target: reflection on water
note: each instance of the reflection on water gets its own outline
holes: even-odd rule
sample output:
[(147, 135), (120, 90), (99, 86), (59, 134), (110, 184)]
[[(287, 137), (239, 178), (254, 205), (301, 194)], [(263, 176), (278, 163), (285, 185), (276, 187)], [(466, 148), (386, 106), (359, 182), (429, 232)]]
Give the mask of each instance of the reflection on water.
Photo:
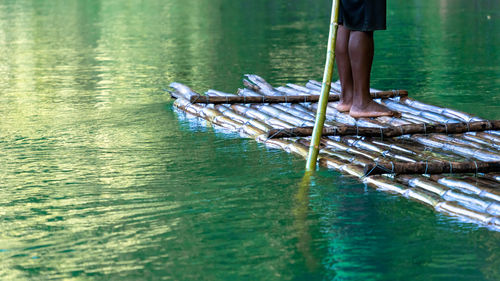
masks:
[[(267, 148), (172, 110), (171, 101), (161, 90), (172, 81), (183, 82), (200, 91), (212, 88), (230, 92), (241, 86), (242, 73), (258, 73), (275, 84), (300, 83), (321, 77), (330, 1), (231, 1), (227, 0), (145, 1), (96, 0), (8, 1), (0, 2), (0, 168), (0, 280), (64, 279), (69, 280), (221, 280), (249, 279), (254, 280), (437, 279), (500, 280), (500, 235), (438, 214), (414, 202), (373, 191), (350, 179), (328, 171), (320, 171), (309, 186), (302, 184), (304, 160)], [(500, 71), (498, 1), (425, 1), (392, 1), (388, 6), (389, 30), (376, 35), (377, 50), (372, 85), (378, 88), (406, 88), (418, 99), (496, 119), (500, 118), (498, 95)]]

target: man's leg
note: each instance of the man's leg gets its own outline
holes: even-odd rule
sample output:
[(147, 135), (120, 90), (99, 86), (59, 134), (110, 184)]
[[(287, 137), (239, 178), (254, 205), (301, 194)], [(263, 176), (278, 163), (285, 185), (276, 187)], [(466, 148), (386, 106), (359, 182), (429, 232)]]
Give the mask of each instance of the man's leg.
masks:
[(353, 117), (366, 117), (391, 116), (395, 113), (383, 106), (373, 101), (370, 95), (370, 77), (374, 53), (374, 47), (373, 32), (351, 31), (350, 33), (349, 46), (349, 53), (350, 63), (352, 70), (352, 75), (354, 83), (353, 92), (353, 102), (350, 111), (350, 115)]
[(335, 53), (336, 51), (336, 60), (341, 86), (342, 91), (339, 103), (336, 108), (342, 112), (349, 112), (351, 108), (353, 99), (353, 81), (351, 65), (348, 48), (349, 44), (350, 30), (339, 24), (337, 35), (336, 46)]

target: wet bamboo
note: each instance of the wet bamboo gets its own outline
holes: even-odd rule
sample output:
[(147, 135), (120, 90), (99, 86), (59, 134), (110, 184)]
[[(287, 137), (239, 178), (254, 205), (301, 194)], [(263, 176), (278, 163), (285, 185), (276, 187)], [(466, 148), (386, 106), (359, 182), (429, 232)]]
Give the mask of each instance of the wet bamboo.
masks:
[[(286, 122), (291, 124), (294, 126), (310, 126), (314, 125), (314, 120), (311, 120), (307, 114), (305, 113), (293, 111), (294, 113), (299, 114), (296, 116), (281, 109), (279, 105), (273, 104), (274, 105), (264, 104), (256, 104), (250, 106), (250, 107), (268, 115), (279, 118)], [(248, 97), (259, 97), (260, 94), (250, 90), (245, 89), (240, 91), (240, 95)]]
[[(296, 126), (313, 126), (315, 118), (314, 113), (308, 108), (300, 104), (255, 104), (250, 106), (250, 107), (271, 115)], [(284, 93), (274, 88), (262, 78), (256, 75), (246, 74), (247, 77), (252, 80), (252, 85), (256, 85), (258, 87), (266, 88), (267, 93), (272, 96), (280, 96), (289, 93)], [(261, 90), (251, 90), (256, 88), (249, 87), (250, 89), (245, 88), (238, 91), (240, 96), (253, 97), (261, 97), (265, 95)], [(329, 126), (334, 126), (341, 125), (335, 119), (329, 118), (325, 123)], [(294, 94), (298, 93), (296, 90), (292, 90)], [(299, 124), (310, 124), (308, 125), (297, 125)], [(233, 105), (233, 107), (238, 106), (242, 106), (240, 105)], [(248, 85), (251, 82), (247, 82)]]
[[(493, 209), (491, 204), (477, 200), (473, 201), (465, 196), (448, 193), (454, 197), (447, 196), (444, 200), (450, 200), (458, 202), (463, 205), (451, 203), (429, 194), (418, 188), (412, 188), (400, 186), (393, 181), (384, 178), (369, 176), (363, 181), (382, 191), (396, 192), (405, 197), (416, 200), (423, 203), (434, 207), (437, 211), (468, 218), (485, 225), (497, 227), (499, 224), (498, 218), (490, 217), (498, 209)], [(364, 160), (362, 154), (355, 156), (355, 161), (333, 152), (332, 156), (336, 157), (338, 160), (333, 159), (328, 156), (324, 156), (320, 159), (320, 163), (326, 163), (330, 168), (333, 167), (342, 172), (358, 177), (363, 176), (363, 170), (358, 165), (366, 166), (370, 163), (368, 159)], [(218, 119), (220, 113), (214, 111), (209, 108), (201, 107), (190, 104), (186, 101), (182, 103), (176, 103), (179, 107), (189, 111), (205, 119), (222, 122), (223, 126), (226, 119)], [(307, 148), (303, 145), (293, 142), (278, 140), (269, 140), (265, 141), (266, 145), (282, 149), (306, 157), (307, 155)], [(238, 130), (238, 124), (232, 123), (228, 128), (234, 130)], [(483, 208), (478, 212), (476, 207), (472, 208), (469, 204), (472, 202), (479, 208)], [(357, 165), (348, 164), (354, 161)], [(355, 143), (349, 143), (351, 146)], [(242, 127), (246, 125), (241, 124)]]
[[(459, 145), (440, 141), (438, 146), (434, 145), (432, 146), (438, 148), (430, 150), (422, 148), (426, 155), (421, 157), (418, 157), (416, 161), (425, 159), (432, 160), (432, 159), (452, 161), (459, 161), (461, 158), (455, 155), (464, 155), (468, 157), (472, 156), (473, 157), (483, 161), (497, 161), (498, 156), (493, 157), (492, 154), (482, 150), (474, 150), (463, 147)], [(386, 118), (380, 117), (376, 119), (388, 125), (393, 125), (398, 126), (405, 122), (396, 118)], [(350, 120), (344, 120), (343, 115), (346, 115), (338, 112), (328, 105), (328, 110), (332, 111), (329, 116), (340, 122), (350, 122)], [(283, 94), (277, 92), (263, 79), (259, 77), (259, 81), (254, 81), (263, 87), (267, 87), (268, 92), (274, 94)], [(428, 142), (437, 143), (436, 141), (432, 141), (423, 136), (418, 136), (418, 140), (425, 139), (424, 145), (428, 145)], [(366, 122), (360, 119), (358, 121), (354, 120), (358, 126), (365, 123), (371, 126), (372, 120), (367, 120), (371, 122)], [(404, 156), (395, 158), (399, 161), (407, 161)], [(292, 91), (299, 92), (294, 89), (289, 89)], [(449, 155), (450, 151), (454, 154)], [(419, 141), (416, 143), (411, 144), (416, 145)]]
[[(418, 142), (415, 142), (411, 139), (400, 140), (396, 142), (395, 139), (386, 139), (382, 140), (372, 139), (365, 139), (363, 140), (357, 137), (352, 139), (355, 141), (348, 145), (359, 147), (365, 150), (379, 152), (379, 151), (373, 149), (374, 146), (384, 150), (382, 153), (383, 156), (392, 154), (388, 150), (394, 150), (398, 154), (403, 153), (403, 155), (399, 155), (395, 157), (396, 161), (409, 161), (405, 158), (410, 157), (417, 161), (441, 160), (452, 161), (459, 161), (464, 158), (459, 156), (465, 153), (460, 153), (458, 154), (454, 153), (450, 155), (449, 152), (454, 152), (459, 147), (449, 144), (438, 143), (441, 145), (433, 149), (426, 148), (426, 147)], [(487, 155), (484, 151), (467, 149), (469, 150), (467, 155), (476, 154), (482, 158), (487, 159), (491, 159), (491, 155)], [(345, 141), (350, 142), (348, 137), (334, 137), (322, 138), (322, 140), (333, 139), (340, 141)], [(393, 119), (388, 117), (387, 124), (394, 125)], [(447, 145), (447, 149), (442, 149), (443, 145)]]
[(448, 177), (441, 175), (431, 175), (430, 179), (442, 185), (465, 192), (465, 193), (478, 195), (478, 196), (499, 202), (500, 202), (500, 191), (496, 187), (494, 188), (485, 187), (484, 185), (472, 184), (461, 179), (453, 177)]
[[(468, 218), (490, 227), (498, 227), (498, 218), (493, 217), (499, 215), (500, 211), (500, 205), (489, 200), (494, 199), (492, 194), (483, 190), (475, 193), (484, 199), (474, 197), (466, 194), (468, 191), (464, 193), (462, 188), (452, 191), (447, 187), (439, 183), (434, 183), (420, 179), (421, 177), (398, 176), (394, 179), (401, 179), (405, 184), (410, 186), (401, 186), (392, 180), (375, 176), (363, 177), (363, 181), (381, 191), (397, 193), (403, 196), (434, 207), (437, 211), (452, 215), (456, 215)], [(354, 160), (335, 152), (323, 152), (323, 156), (320, 157), (320, 165), (332, 169), (334, 169), (353, 176), (360, 177), (363, 173), (359, 174), (359, 170), (356, 165), (366, 166), (366, 160), (362, 160), (363, 158), (352, 156)], [(345, 164), (346, 161), (357, 165)], [(448, 201), (453, 201), (459, 203), (456, 204)]]
[(500, 145), (500, 137), (487, 133), (483, 133), (479, 132), (480, 133), (468, 133), (468, 135), (472, 135), (481, 137), (490, 141), (495, 144)]
[(330, 138), (322, 138), (322, 145), (327, 149), (331, 149), (334, 151), (343, 151), (358, 156), (364, 157), (374, 162), (394, 161), (399, 162), (409, 162), (434, 161), (450, 161), (461, 160), (462, 158), (453, 159), (441, 154), (434, 153), (434, 155), (429, 155), (426, 150), (426, 154), (423, 154), (418, 151), (418, 144), (415, 151), (410, 150), (401, 146), (401, 144), (395, 145), (394, 144), (388, 145), (380, 145), (380, 142), (377, 143), (372, 141), (359, 139), (351, 139), (344, 137), (340, 138), (340, 140), (334, 140)]
[(265, 92), (270, 92), (270, 95), (284, 95), (276, 92), (273, 86), (260, 76), (253, 74), (246, 74), (245, 77), (248, 78), (243, 80), (244, 85), (248, 82), (252, 83), (253, 85), (258, 86), (255, 88), (259, 90), (257, 91), (263, 91), (265, 96), (266, 95), (268, 94)]
[(466, 122), (476, 121), (480, 121), (480, 118), (474, 117), (466, 113), (455, 110), (450, 109), (436, 106), (427, 104), (408, 98), (403, 101), (403, 103), (409, 106), (423, 111), (427, 111), (432, 112), (456, 119), (459, 119)]
[[(452, 120), (459, 120), (467, 122), (481, 121), (485, 121), (485, 120), (471, 115), (466, 113), (451, 109), (436, 106), (427, 104), (414, 100), (410, 98), (406, 98), (400, 101), (407, 109), (420, 111), (422, 113), (421, 117), (428, 115), (427, 117), (432, 116), (432, 118), (439, 118), (447, 123), (452, 122)], [(484, 134), (488, 137), (492, 137), (494, 138), (500, 136), (500, 131), (496, 130), (484, 131)]]
[(486, 138), (480, 135), (466, 134), (464, 134), (460, 137), (467, 141), (478, 144), (493, 148), (496, 150), (500, 150), (500, 144), (494, 141), (489, 138)]
[[(366, 148), (364, 145), (361, 147), (359, 148), (365, 149)], [(358, 144), (359, 144), (359, 140), (356, 140), (355, 143)], [(385, 153), (382, 155), (387, 156), (389, 155)], [(359, 147), (357, 145), (354, 146)], [(404, 160), (404, 161), (408, 161), (406, 160), (408, 159)], [(351, 145), (350, 143), (349, 145)], [(391, 144), (390, 146), (392, 146)], [(370, 150), (369, 148), (368, 150)], [(412, 154), (411, 152), (410, 154)], [(361, 153), (360, 155), (362, 155)]]
[(454, 188), (453, 186), (448, 186), (445, 184), (435, 182), (421, 176), (398, 175), (394, 178), (396, 181), (412, 187), (418, 187), (428, 192), (433, 193), (441, 197), (447, 201), (454, 201), (464, 205), (466, 205), (472, 209), (493, 215), (500, 215), (500, 203), (491, 196), (492, 194), (482, 190), (478, 192), (470, 192), (467, 190)]
[[(351, 135), (371, 137), (378, 137), (387, 138), (398, 137), (403, 135), (418, 134), (443, 133), (448, 134), (457, 134), (474, 131), (474, 132), (500, 129), (500, 120), (493, 120), (491, 121), (479, 121), (467, 123), (433, 124), (434, 125), (420, 124), (416, 124), (402, 125), (397, 127), (379, 128), (368, 127), (348, 126), (349, 125), (323, 128), (322, 135), (325, 136), (347, 136)], [(298, 137), (312, 136), (314, 127), (299, 127), (283, 130), (269, 130), (269, 138)]]
[(319, 102), (319, 107), (317, 111), (314, 129), (312, 135), (312, 139), (306, 165), (306, 171), (315, 171), (317, 160), (319, 150), (319, 146), (325, 120), (326, 113), (326, 109), (328, 102), (328, 98), (331, 86), (331, 82), (334, 68), (335, 54), (335, 47), (338, 27), (339, 5), (339, 0), (333, 0), (332, 7), (332, 11), (329, 36), (327, 55), (323, 79), (323, 82), (321, 94)]
[(409, 113), (418, 116), (426, 118), (436, 122), (443, 123), (452, 123), (461, 122), (457, 119), (444, 116), (438, 113), (413, 108), (405, 104), (400, 103), (396, 101), (390, 100), (382, 100), (380, 103), (384, 105), (390, 109), (395, 111)]
[(471, 162), (461, 162), (439, 161), (433, 161), (429, 162), (416, 162), (412, 163), (392, 162), (381, 162), (368, 165), (365, 166), (365, 175), (387, 174), (389, 173), (396, 174), (448, 174), (473, 173), (477, 173), (500, 172), (500, 161), (490, 162), (475, 161)]
[[(382, 191), (396, 192), (407, 198), (413, 199), (428, 205), (433, 206), (437, 211), (468, 218), (484, 225), (496, 227), (498, 228), (499, 222), (498, 218), (491, 217), (497, 215), (498, 209), (497, 205), (465, 196), (462, 194), (456, 194), (452, 192), (447, 192), (445, 197), (439, 198), (426, 193), (427, 189), (414, 188), (401, 186), (393, 181), (379, 177), (370, 176), (364, 179), (364, 182)], [(363, 176), (363, 169), (359, 166), (366, 166), (371, 164), (369, 159), (375, 160), (374, 155), (369, 155), (361, 151), (366, 150), (375, 152), (385, 157), (390, 155), (366, 144), (361, 145), (364, 141), (353, 138), (351, 142), (348, 137), (341, 140), (346, 143), (350, 147), (356, 147), (363, 150), (356, 151), (355, 156), (342, 155), (337, 152), (333, 152), (327, 156), (320, 157), (320, 162), (328, 163), (329, 168), (334, 168), (344, 173), (358, 177)], [(274, 147), (306, 157), (307, 155), (307, 150), (306, 146), (294, 142), (271, 139), (266, 141), (265, 138), (263, 142), (268, 146)], [(186, 109), (207, 120), (212, 120), (222, 124), (230, 122), (209, 108), (192, 105), (188, 105)], [(241, 130), (246, 124), (238, 124), (233, 122), (226, 127), (232, 130)], [(242, 118), (233, 115), (231, 118), (240, 122), (247, 122)], [(353, 153), (355, 149), (351, 148), (344, 148), (348, 154)], [(228, 109), (225, 107), (218, 107), (220, 112)], [(483, 191), (479, 196), (484, 197), (486, 193)], [(459, 203), (448, 202), (448, 200)], [(343, 144), (338, 143), (337, 147)], [(353, 163), (358, 165), (348, 164)], [(364, 158), (368, 156), (371, 158)], [(487, 198), (490, 199), (491, 195)]]
[[(488, 150), (490, 149), (487, 144), (473, 141), (467, 139), (462, 137), (462, 135), (455, 135), (451, 136), (442, 134), (435, 134), (427, 136), (428, 138), (433, 140), (447, 142), (459, 145), (473, 149), (479, 149)], [(461, 136), (459, 137), (453, 137), (455, 136)]]
[(437, 148), (440, 150), (449, 152), (460, 156), (464, 156), (468, 158), (473, 158), (482, 161), (489, 162), (496, 161), (500, 161), (500, 154), (497, 152), (493, 152), (482, 149), (472, 148), (468, 146), (464, 145), (436, 139), (431, 137), (427, 137), (423, 135), (417, 135), (412, 135), (409, 139), (413, 141), (417, 142), (427, 147), (433, 148)]
[[(314, 103), (319, 101), (320, 96), (316, 95), (308, 95), (292, 96), (288, 95), (284, 96), (262, 96), (258, 97), (236, 96), (206, 96), (199, 95), (195, 96), (190, 96), (190, 103), (217, 104), (242, 104), (265, 103)], [(403, 90), (399, 90), (397, 91), (378, 92), (372, 94), (372, 98), (380, 98), (384, 99), (408, 95), (407, 91)], [(328, 97), (328, 102), (334, 102), (340, 100), (340, 96), (336, 95), (332, 95)], [(175, 97), (177, 96), (174, 92), (171, 96)]]
[(180, 94), (174, 104), (174, 105), (180, 109), (195, 116), (202, 118), (213, 124), (227, 129), (232, 131), (236, 131), (253, 138), (258, 142), (266, 142), (265, 133), (269, 128), (255, 120), (246, 118), (242, 116), (238, 117), (235, 113), (223, 107), (217, 108), (211, 108), (190, 103), (185, 97), (189, 95), (189, 91), (191, 91), (188, 87), (181, 84), (176, 84), (174, 88), (179, 89), (183, 91), (182, 96)]
[[(416, 162), (410, 158), (398, 156), (396, 155), (392, 155), (387, 151), (381, 152), (381, 150), (379, 149), (373, 149), (372, 145), (368, 144), (364, 144), (364, 141), (353, 139), (351, 143), (348, 139), (343, 139), (349, 146), (353, 146), (358, 147), (362, 149), (376, 152), (382, 154), (382, 156), (392, 158), (397, 157), (396, 160), (400, 160), (414, 162)], [(369, 158), (374, 160), (375, 161), (379, 161), (383, 159), (379, 159), (374, 158), (374, 156), (369, 156)], [(362, 156), (367, 153), (361, 153), (361, 150), (359, 153), (354, 153), (360, 156)], [(241, 122), (245, 122), (245, 120), (239, 118), (235, 118)], [(354, 152), (354, 150), (350, 148), (350, 152)], [(201, 111), (204, 112), (208, 109), (205, 109)], [(206, 115), (206, 113), (203, 113), (203, 115)], [(252, 133), (253, 136), (256, 133)], [(278, 144), (282, 145), (281, 142)], [(224, 110), (220, 110), (221, 112)], [(208, 113), (211, 114), (209, 111)], [(359, 162), (362, 163), (364, 162)]]
[[(336, 150), (340, 149), (340, 150), (350, 154), (352, 156), (345, 158), (348, 156), (342, 156), (342, 162), (344, 162), (340, 171), (360, 178), (363, 174), (362, 168), (356, 165), (364, 166), (375, 161), (383, 160), (389, 158), (395, 157), (396, 160), (413, 161), (409, 158), (402, 156), (395, 155), (389, 152), (380, 150), (375, 151), (380, 155), (354, 148), (352, 144), (347, 145), (323, 138), (322, 141), (326, 140), (326, 144), (334, 144)], [(322, 152), (326, 153), (327, 157), (340, 157), (338, 152), (330, 151), (323, 149)], [(288, 146), (283, 150), (296, 150), (296, 153), (302, 155), (303, 150), (297, 148), (297, 144), (293, 146)], [(358, 140), (356, 143), (356, 147), (367, 146), (361, 144)], [(310, 142), (305, 140), (301, 140), (302, 143), (309, 146)], [(241, 91), (241, 94), (252, 94), (249, 92), (245, 91)], [(277, 115), (276, 118), (285, 118), (285, 116)], [(273, 105), (265, 107), (275, 107), (278, 105)], [(352, 159), (345, 163), (346, 159)], [(274, 139), (270, 139), (267, 141), (271, 141)], [(330, 159), (329, 164), (333, 160)]]
[[(220, 126), (229, 130), (243, 133), (250, 137), (254, 138), (258, 142), (262, 142), (267, 146), (273, 148), (280, 149), (297, 154), (305, 158), (307, 155), (307, 148), (293, 142), (289, 141), (273, 139), (266, 139), (263, 131), (251, 125), (253, 121), (258, 121), (253, 119), (243, 123), (232, 119), (224, 115), (226, 108), (220, 107), (213, 109), (190, 103), (190, 102), (182, 97), (179, 97), (173, 105), (193, 115), (209, 121), (214, 125)], [(265, 119), (266, 123), (272, 124), (277, 123), (275, 118), (266, 117), (270, 119)], [(242, 120), (246, 117), (241, 116), (235, 119), (238, 120)], [(281, 121), (281, 122), (286, 124), (285, 122)]]

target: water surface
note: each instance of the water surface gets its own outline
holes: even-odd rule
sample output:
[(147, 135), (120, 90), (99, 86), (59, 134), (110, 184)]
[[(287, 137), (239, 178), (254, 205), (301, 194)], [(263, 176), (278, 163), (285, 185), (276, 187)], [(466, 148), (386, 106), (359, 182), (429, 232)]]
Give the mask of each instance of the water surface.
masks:
[[(172, 80), (184, 83), (201, 92), (213, 88), (233, 93), (240, 86), (243, 73), (257, 73), (276, 85), (305, 82), (322, 76), (331, 1), (263, 0), (191, 0), (107, 1), (91, 0), (19, 1), (7, 0), (0, 3), (0, 242), (0, 280), (441, 280), (500, 280), (500, 234), (441, 214), (415, 202), (364, 187), (359, 181), (322, 169), (308, 188), (300, 185), (305, 161), (282, 151), (269, 149), (248, 139), (213, 128), (176, 110), (163, 90)], [(388, 31), (376, 32), (376, 50), (372, 86), (381, 89), (405, 88), (419, 100), (476, 114), (485, 118), (500, 119), (500, 5), (498, 1), (436, 0), (402, 1), (388, 2)]]

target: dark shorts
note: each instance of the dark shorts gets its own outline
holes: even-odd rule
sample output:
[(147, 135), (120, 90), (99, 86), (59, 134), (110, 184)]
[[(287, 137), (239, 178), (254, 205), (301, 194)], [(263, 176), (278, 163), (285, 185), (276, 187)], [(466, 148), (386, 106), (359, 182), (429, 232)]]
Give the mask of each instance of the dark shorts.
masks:
[(339, 24), (351, 30), (360, 31), (386, 30), (386, 0), (340, 0), (339, 19)]

